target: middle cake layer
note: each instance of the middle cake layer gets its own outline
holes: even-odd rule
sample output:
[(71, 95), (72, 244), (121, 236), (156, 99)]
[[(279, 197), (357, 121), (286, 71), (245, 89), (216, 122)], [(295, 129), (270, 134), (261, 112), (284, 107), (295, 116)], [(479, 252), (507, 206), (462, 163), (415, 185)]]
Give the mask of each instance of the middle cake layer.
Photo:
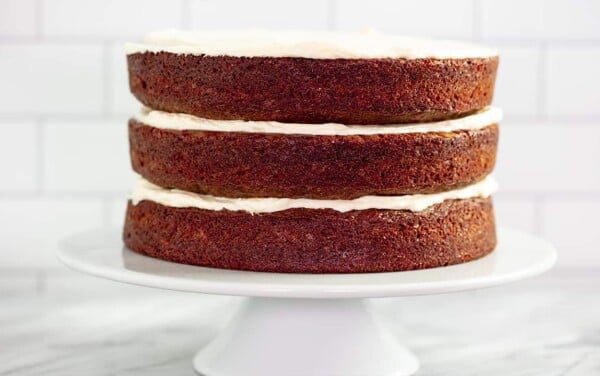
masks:
[(413, 125), (353, 128), (339, 124), (303, 125), (266, 122), (216, 122), (189, 116), (147, 110), (129, 122), (130, 153), (133, 169), (148, 180), (160, 186), (204, 194), (228, 197), (289, 197), (345, 199), (369, 195), (398, 195), (441, 192), (465, 186), (481, 180), (493, 170), (497, 151), (499, 111), (489, 108), (480, 113), (459, 119), (442, 122)]

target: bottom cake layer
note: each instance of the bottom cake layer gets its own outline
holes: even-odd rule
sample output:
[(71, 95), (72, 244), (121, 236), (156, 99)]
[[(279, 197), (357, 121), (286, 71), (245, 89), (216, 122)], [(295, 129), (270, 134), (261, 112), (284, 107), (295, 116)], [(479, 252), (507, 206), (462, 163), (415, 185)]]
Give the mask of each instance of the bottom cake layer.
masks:
[(490, 253), (496, 245), (495, 225), (491, 197), (447, 200), (421, 211), (369, 209), (340, 212), (330, 209), (291, 209), (269, 213), (253, 214), (241, 211), (215, 210), (170, 207), (146, 200), (128, 206), (124, 231), (124, 242), (133, 251), (153, 257), (181, 263), (228, 269), (298, 273), (352, 273), (397, 271), (430, 268), (471, 261)]

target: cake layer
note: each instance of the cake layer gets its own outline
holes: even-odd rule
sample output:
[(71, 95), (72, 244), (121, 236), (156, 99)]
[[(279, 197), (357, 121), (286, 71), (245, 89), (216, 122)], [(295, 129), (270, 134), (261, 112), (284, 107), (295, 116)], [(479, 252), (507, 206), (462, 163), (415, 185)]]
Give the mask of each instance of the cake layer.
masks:
[(241, 33), (235, 47), (231, 47), (233, 37), (223, 38), (213, 33), (203, 34), (199, 42), (194, 34), (150, 39), (150, 44), (128, 46), (128, 67), (131, 92), (146, 106), (163, 111), (192, 114), (203, 118), (257, 120), (305, 123), (337, 122), (347, 124), (382, 124), (431, 121), (458, 117), (485, 107), (491, 103), (498, 58), (492, 50), (452, 43), (372, 36), (365, 39), (342, 38), (342, 42), (318, 36), (306, 42), (292, 38), (292, 43), (278, 40), (250, 42), (252, 38)]
[(148, 180), (160, 186), (216, 196), (233, 197), (296, 197), (346, 199), (369, 195), (397, 195), (440, 192), (462, 187), (481, 180), (492, 171), (495, 163), (499, 128), (494, 124), (474, 129), (437, 132), (361, 135), (325, 136), (162, 129), (147, 125), (133, 119), (129, 123), (130, 152), (133, 169)]
[(244, 211), (212, 210), (170, 207), (146, 200), (134, 205), (130, 202), (128, 206), (124, 231), (124, 243), (134, 251), (150, 256), (181, 263), (230, 269), (277, 272), (316, 273), (347, 273), (397, 271), (436, 267), (469, 261), (485, 255), (493, 250), (496, 243), (494, 219), (491, 198), (473, 198), (445, 201), (420, 211), (370, 209), (341, 212), (329, 209), (293, 209), (261, 214), (252, 214)]

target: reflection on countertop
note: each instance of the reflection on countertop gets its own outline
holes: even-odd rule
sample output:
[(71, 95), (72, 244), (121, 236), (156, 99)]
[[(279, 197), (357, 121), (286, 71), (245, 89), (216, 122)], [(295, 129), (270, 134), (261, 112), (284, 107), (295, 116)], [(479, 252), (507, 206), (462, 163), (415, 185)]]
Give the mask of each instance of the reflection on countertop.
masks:
[[(53, 375), (76, 374), (101, 375), (115, 374), (140, 375), (193, 375), (191, 361), (194, 354), (233, 314), (241, 298), (224, 297), (156, 290), (103, 280), (62, 269), (47, 271), (18, 270), (0, 270), (0, 375)], [(570, 270), (558, 269), (538, 278), (495, 288), (445, 295), (372, 300), (373, 307), (394, 333), (419, 356), (422, 365), (418, 375), (489, 375), (559, 375), (572, 376), (600, 374), (600, 302), (597, 297), (600, 290), (600, 270)]]

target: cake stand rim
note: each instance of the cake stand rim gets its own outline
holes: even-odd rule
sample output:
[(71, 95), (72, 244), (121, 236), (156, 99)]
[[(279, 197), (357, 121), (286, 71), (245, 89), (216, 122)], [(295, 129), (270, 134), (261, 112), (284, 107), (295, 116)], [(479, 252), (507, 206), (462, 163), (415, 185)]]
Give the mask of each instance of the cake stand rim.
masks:
[[(224, 295), (276, 298), (380, 298), (449, 293), (496, 286), (536, 276), (552, 268), (557, 261), (557, 253), (553, 245), (545, 239), (517, 230), (499, 227), (497, 248), (491, 253), (477, 260), (450, 266), (411, 271), (376, 273), (316, 274), (270, 273), (219, 269), (179, 264), (137, 254), (123, 246), (117, 229), (98, 229), (72, 235), (60, 242), (57, 258), (72, 269), (102, 278), (135, 285), (178, 291)], [(93, 243), (104, 236), (107, 244)]]

